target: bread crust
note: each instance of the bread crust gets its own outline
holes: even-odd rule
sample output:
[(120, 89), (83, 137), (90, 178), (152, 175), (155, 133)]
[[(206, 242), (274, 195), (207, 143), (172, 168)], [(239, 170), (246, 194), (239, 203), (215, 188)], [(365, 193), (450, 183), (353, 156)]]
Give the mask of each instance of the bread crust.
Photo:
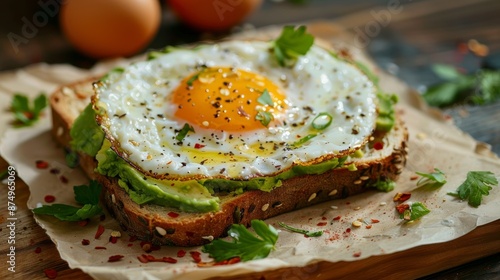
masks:
[[(392, 149), (380, 157), (352, 161), (357, 170), (351, 171), (344, 167), (331, 170), (319, 175), (304, 175), (285, 180), (281, 186), (269, 192), (254, 190), (247, 191), (242, 194), (221, 196), (220, 210), (216, 212), (202, 213), (181, 213), (173, 208), (150, 205), (139, 205), (132, 201), (124, 189), (119, 186), (116, 178), (109, 178), (94, 172), (97, 165), (96, 159), (80, 152), (80, 166), (89, 177), (98, 181), (103, 185), (102, 201), (110, 213), (129, 234), (156, 245), (194, 246), (208, 243), (211, 239), (224, 236), (231, 224), (238, 223), (248, 226), (252, 219), (265, 219), (322, 202), (358, 194), (370, 189), (375, 182), (380, 179), (397, 180), (406, 163), (408, 134), (403, 122), (399, 118), (393, 131), (396, 136), (391, 136), (391, 146), (385, 149)], [(50, 102), (51, 103), (53, 124), (52, 133), (57, 142), (68, 150), (71, 139), (69, 132), (70, 128), (78, 114), (71, 113), (66, 108), (77, 100), (82, 110), (90, 101), (84, 97), (92, 96), (92, 82), (96, 79), (89, 79), (62, 87), (52, 94)], [(168, 212), (176, 213), (180, 215), (176, 217)]]

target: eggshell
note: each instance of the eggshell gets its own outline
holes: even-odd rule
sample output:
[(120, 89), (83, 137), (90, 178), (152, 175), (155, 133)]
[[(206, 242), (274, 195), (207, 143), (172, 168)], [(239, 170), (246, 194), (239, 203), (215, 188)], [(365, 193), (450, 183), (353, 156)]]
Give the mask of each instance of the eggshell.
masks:
[(96, 0), (73, 0), (66, 1), (61, 5), (60, 22), (63, 33), (72, 45), (78, 50), (86, 55), (97, 59), (132, 55), (143, 49), (152, 39), (155, 35), (159, 27), (161, 19), (161, 8), (158, 0), (108, 0), (104, 1)]

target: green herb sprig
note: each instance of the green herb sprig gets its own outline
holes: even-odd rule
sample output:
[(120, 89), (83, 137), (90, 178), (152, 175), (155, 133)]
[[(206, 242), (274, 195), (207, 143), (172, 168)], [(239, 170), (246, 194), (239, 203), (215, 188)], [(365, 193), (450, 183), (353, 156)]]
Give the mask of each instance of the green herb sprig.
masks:
[(89, 185), (74, 186), (75, 201), (82, 205), (81, 207), (77, 207), (64, 204), (58, 204), (44, 205), (41, 207), (33, 209), (34, 214), (49, 215), (64, 221), (78, 221), (87, 219), (102, 213), (102, 209), (98, 204), (102, 186), (96, 181), (90, 181)]
[(194, 128), (190, 125), (187, 123), (185, 123), (183, 127), (178, 133), (176, 136), (176, 140), (180, 141), (182, 142), (184, 138), (185, 138), (189, 131), (190, 132), (195, 132)]
[(278, 233), (274, 227), (260, 220), (251, 220), (251, 226), (257, 235), (257, 236), (250, 232), (245, 226), (238, 224), (233, 224), (227, 233), (233, 240), (229, 242), (219, 239), (213, 241), (209, 244), (203, 246), (202, 251), (209, 254), (216, 262), (227, 260), (236, 257), (240, 257), (241, 261), (246, 261), (265, 258), (275, 247), (276, 242), (278, 238)]
[(458, 197), (463, 200), (468, 200), (470, 206), (477, 207), (481, 204), (483, 196), (489, 195), (489, 192), (492, 188), (492, 186), (498, 186), (498, 180), (492, 172), (486, 171), (471, 171), (467, 173), (467, 177), (465, 181), (458, 187), (455, 193), (451, 192), (447, 194)]
[(429, 87), (423, 95), (424, 98), (429, 105), (439, 107), (445, 107), (461, 101), (469, 101), (476, 105), (491, 104), (500, 98), (500, 71), (483, 69), (471, 74), (461, 74), (454, 66), (439, 64), (435, 64), (432, 69), (444, 82)]
[(306, 26), (300, 26), (296, 30), (294, 26), (285, 26), (282, 31), (281, 35), (277, 39), (272, 42), (272, 46), (274, 54), (280, 66), (285, 66), (293, 64), (298, 57), (307, 53), (314, 43), (314, 37), (310, 34), (306, 32)]
[(286, 224), (282, 222), (278, 222), (279, 225), (284, 228), (292, 232), (299, 233), (303, 234), (308, 237), (318, 237), (322, 235), (323, 233), (323, 231), (311, 231), (295, 228)]
[(416, 172), (415, 173), (421, 176), (422, 176), (417, 183), (417, 187), (424, 187), (422, 186), (433, 188), (438, 188), (442, 186), (447, 182), (445, 174), (440, 170), (438, 168), (434, 168), (435, 172), (430, 173)]
[(28, 97), (25, 95), (20, 93), (16, 93), (13, 98), (11, 104), (11, 110), (14, 114), (15, 118), (14, 126), (19, 127), (25, 127), (33, 125), (39, 118), (42, 111), (48, 104), (47, 99), (44, 93), (40, 93), (33, 101), (33, 106), (30, 106)]

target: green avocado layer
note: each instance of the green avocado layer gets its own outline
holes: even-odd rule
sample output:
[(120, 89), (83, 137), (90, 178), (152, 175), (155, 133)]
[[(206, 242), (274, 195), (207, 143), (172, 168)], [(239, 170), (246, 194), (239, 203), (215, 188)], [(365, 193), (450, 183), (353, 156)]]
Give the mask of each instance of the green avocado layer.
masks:
[[(329, 170), (342, 166), (347, 157), (337, 158), (317, 164), (308, 166), (294, 166), (288, 170), (272, 177), (263, 177), (245, 180), (208, 179), (198, 180), (160, 180), (144, 175), (135, 169), (122, 159), (111, 149), (109, 141), (105, 140), (103, 131), (97, 124), (95, 120), (95, 113), (90, 103), (75, 121), (70, 132), (72, 140), (71, 147), (74, 151), (82, 152), (96, 158), (98, 162), (96, 171), (102, 175), (118, 178), (118, 183), (129, 195), (132, 200), (141, 205), (146, 203), (174, 207), (186, 212), (204, 212), (217, 211), (219, 207), (219, 198), (212, 195), (217, 192), (226, 192), (241, 193), (247, 190), (260, 190), (268, 192), (282, 185), (282, 181), (296, 176), (308, 174), (321, 174)], [(379, 103), (376, 129), (380, 131), (388, 131), (394, 126), (395, 114), (393, 106), (397, 101), (397, 96), (383, 93), (379, 91), (377, 95)], [(377, 84), (376, 76), (365, 67), (357, 67)]]

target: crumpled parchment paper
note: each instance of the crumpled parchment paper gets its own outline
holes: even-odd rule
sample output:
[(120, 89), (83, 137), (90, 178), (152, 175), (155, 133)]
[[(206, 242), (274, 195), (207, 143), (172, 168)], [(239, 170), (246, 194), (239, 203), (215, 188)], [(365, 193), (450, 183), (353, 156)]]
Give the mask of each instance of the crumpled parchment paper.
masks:
[[(495, 187), (479, 208), (472, 208), (466, 203), (446, 194), (454, 191), (465, 180), (467, 172), (473, 170), (488, 170), (500, 175), (500, 160), (484, 146), (448, 122), (441, 120), (436, 112), (423, 108), (421, 102), (408, 87), (396, 79), (383, 73), (379, 73), (382, 89), (396, 93), (402, 98), (397, 108), (401, 112), (410, 132), (409, 157), (406, 170), (402, 174), (395, 191), (384, 193), (374, 191), (344, 199), (328, 202), (266, 220), (279, 229), (277, 222), (281, 221), (293, 226), (313, 230), (325, 230), (323, 237), (307, 238), (300, 234), (280, 231), (276, 249), (265, 259), (231, 265), (199, 268), (188, 255), (179, 259), (175, 254), (182, 248), (166, 247), (150, 253), (157, 257), (169, 256), (178, 260), (177, 264), (159, 263), (140, 263), (136, 257), (144, 253), (138, 241), (129, 242), (129, 237), (109, 215), (103, 222), (96, 219), (84, 227), (43, 216), (35, 216), (37, 221), (55, 243), (63, 259), (67, 261), (71, 268), (79, 268), (96, 279), (200, 279), (222, 275), (227, 276), (287, 267), (303, 266), (321, 260), (333, 262), (344, 261), (356, 261), (375, 255), (388, 254), (421, 245), (448, 241), (459, 237), (479, 226), (500, 219), (500, 188)], [(33, 127), (18, 129), (11, 127), (12, 115), (6, 111), (13, 94), (18, 91), (33, 97), (41, 91), (50, 93), (60, 85), (103, 73), (113, 65), (126, 64), (126, 59), (99, 64), (91, 70), (83, 70), (67, 65), (54, 65), (38, 64), (25, 68), (0, 74), (0, 97), (6, 102), (2, 102), (0, 131), (1, 135), (0, 152), (5, 159), (17, 168), (19, 175), (29, 186), (31, 194), (28, 204), (29, 209), (38, 206), (47, 194), (55, 195), (57, 203), (74, 204), (72, 185), (86, 184), (88, 180), (80, 170), (66, 167), (62, 150), (56, 146), (50, 135), (50, 113), (47, 109), (40, 122)], [(396, 192), (412, 192), (411, 201), (421, 201), (432, 211), (417, 222), (406, 224), (401, 222), (392, 199)], [(448, 183), (437, 190), (428, 190), (416, 188), (415, 171), (431, 172), (435, 166), (447, 174)], [(35, 160), (44, 160), (62, 172), (58, 174), (36, 168)], [(122, 231), (122, 236), (116, 244), (109, 243), (108, 238), (112, 230)], [(107, 229), (100, 239), (93, 239), (99, 222)], [(123, 260), (112, 263), (107, 262), (109, 256), (118, 254), (125, 256)], [(356, 219), (363, 221), (363, 226), (354, 228), (351, 224)], [(81, 239), (90, 239), (90, 245), (82, 246)], [(182, 249), (186, 251), (200, 251), (199, 247)], [(317, 33), (328, 33), (328, 29), (316, 29)], [(65, 176), (69, 181), (64, 184), (59, 177)], [(107, 250), (96, 250), (95, 246), (105, 246)], [(211, 261), (206, 254), (202, 254), (203, 261)], [(380, 222), (373, 224), (372, 218)]]

